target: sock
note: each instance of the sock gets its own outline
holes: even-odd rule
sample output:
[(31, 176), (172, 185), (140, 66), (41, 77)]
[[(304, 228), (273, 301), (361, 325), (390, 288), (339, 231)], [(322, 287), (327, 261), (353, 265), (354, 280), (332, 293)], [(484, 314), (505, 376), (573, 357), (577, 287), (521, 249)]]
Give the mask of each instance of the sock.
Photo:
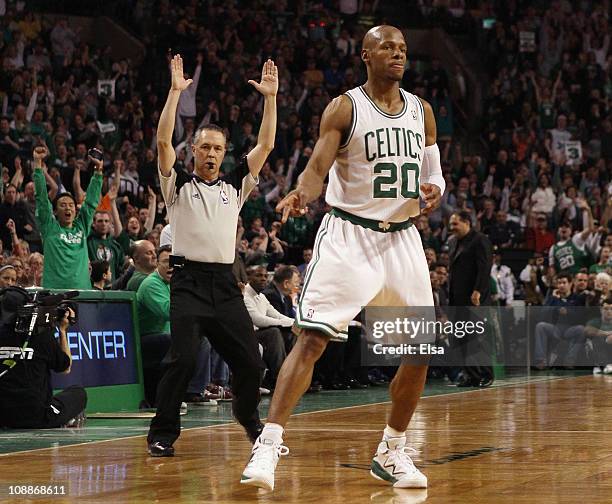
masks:
[(261, 439), (267, 439), (272, 441), (278, 444), (282, 444), (283, 440), (282, 438), (284, 430), (282, 426), (278, 424), (272, 423), (266, 423), (262, 432), (260, 436)]
[(386, 441), (390, 449), (393, 449), (404, 445), (406, 441), (406, 432), (398, 431), (387, 425), (384, 430), (383, 437), (383, 441)]

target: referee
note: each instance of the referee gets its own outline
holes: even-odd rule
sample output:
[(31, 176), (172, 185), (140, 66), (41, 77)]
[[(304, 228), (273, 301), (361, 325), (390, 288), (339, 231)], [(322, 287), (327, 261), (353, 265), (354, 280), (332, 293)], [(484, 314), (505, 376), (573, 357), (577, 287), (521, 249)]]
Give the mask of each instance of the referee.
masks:
[(148, 438), (148, 452), (152, 457), (174, 456), (173, 442), (180, 436), (180, 405), (195, 367), (202, 337), (207, 337), (214, 348), (232, 370), (233, 413), (253, 443), (262, 429), (258, 411), (260, 382), (264, 365), (260, 356), (252, 322), (244, 304), (242, 294), (232, 273), (238, 217), (241, 207), (258, 181), (257, 176), (273, 147), (276, 128), (276, 95), (278, 87), (277, 68), (270, 59), (263, 66), (261, 82), (249, 81), (264, 97), (264, 111), (257, 144), (242, 160), (230, 175), (219, 179), (219, 169), (226, 151), (226, 139), (222, 129), (214, 125), (203, 126), (193, 137), (194, 175), (175, 169), (176, 155), (171, 142), (178, 102), (181, 94), (193, 81), (184, 79), (182, 58), (177, 54), (171, 61), (172, 85), (158, 125), (157, 140), (161, 189), (168, 211), (172, 232), (172, 267), (170, 312), (171, 332), (171, 361), (157, 388), (157, 412), (151, 423)]

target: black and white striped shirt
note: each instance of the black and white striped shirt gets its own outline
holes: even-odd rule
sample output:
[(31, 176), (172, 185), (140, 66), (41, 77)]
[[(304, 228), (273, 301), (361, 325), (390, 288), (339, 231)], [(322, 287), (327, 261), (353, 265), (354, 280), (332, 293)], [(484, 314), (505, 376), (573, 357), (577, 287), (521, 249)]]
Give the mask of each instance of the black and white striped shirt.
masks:
[(173, 167), (169, 177), (164, 177), (160, 170), (160, 181), (162, 192), (168, 211), (172, 232), (172, 246), (173, 254), (183, 256), (188, 260), (211, 263), (219, 263), (230, 264), (234, 262), (235, 255), (237, 222), (240, 211), (249, 194), (259, 181), (250, 174), (246, 155), (231, 173), (213, 182), (207, 182), (195, 175)]

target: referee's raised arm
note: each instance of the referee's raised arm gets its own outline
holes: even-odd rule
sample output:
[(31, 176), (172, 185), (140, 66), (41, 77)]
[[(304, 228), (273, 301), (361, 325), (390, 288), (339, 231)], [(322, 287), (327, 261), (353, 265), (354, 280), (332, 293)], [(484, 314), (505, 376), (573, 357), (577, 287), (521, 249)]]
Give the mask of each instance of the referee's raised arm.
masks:
[(160, 172), (165, 177), (169, 177), (176, 160), (176, 155), (172, 143), (172, 136), (175, 124), (175, 118), (180, 94), (192, 83), (192, 79), (185, 79), (183, 72), (183, 61), (180, 55), (178, 54), (171, 59), (171, 88), (166, 102), (161, 114), (160, 119), (158, 124), (157, 137), (158, 159)]
[(247, 154), (247, 160), (250, 173), (256, 179), (269, 154), (273, 150), (276, 130), (277, 117), (276, 108), (276, 96), (278, 89), (278, 69), (272, 60), (269, 59), (263, 64), (261, 82), (257, 82), (249, 79), (248, 83), (254, 86), (257, 91), (263, 95), (264, 99), (264, 107), (262, 121), (259, 132), (257, 145)]

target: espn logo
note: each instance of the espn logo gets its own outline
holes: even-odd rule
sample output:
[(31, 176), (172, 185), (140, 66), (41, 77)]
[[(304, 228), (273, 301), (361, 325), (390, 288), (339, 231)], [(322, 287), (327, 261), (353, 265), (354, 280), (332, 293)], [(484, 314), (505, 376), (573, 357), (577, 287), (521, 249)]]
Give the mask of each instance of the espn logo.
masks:
[(13, 359), (15, 358), (23, 360), (32, 360), (35, 351), (31, 348), (11, 347), (0, 347), (0, 359)]

